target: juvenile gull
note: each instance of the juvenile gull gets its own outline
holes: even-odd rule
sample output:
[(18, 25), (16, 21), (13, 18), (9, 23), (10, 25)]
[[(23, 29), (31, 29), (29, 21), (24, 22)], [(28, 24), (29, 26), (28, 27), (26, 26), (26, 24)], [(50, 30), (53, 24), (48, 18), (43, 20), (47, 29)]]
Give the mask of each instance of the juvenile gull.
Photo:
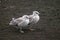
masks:
[(29, 22), (29, 17), (26, 15), (23, 16), (16, 19), (14, 18), (13, 17), (9, 24), (10, 25), (18, 25), (17, 29), (18, 28), (20, 28), (20, 32), (23, 33), (25, 32), (21, 30), (23, 29), (21, 28), (28, 26)]

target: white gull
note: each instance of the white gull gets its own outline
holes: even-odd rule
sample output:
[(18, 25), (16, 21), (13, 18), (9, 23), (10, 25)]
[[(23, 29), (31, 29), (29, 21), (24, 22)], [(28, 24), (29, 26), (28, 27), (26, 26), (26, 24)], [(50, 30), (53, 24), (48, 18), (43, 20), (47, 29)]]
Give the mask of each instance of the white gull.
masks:
[(28, 26), (29, 22), (29, 17), (26, 15), (23, 16), (16, 19), (14, 18), (13, 17), (9, 24), (10, 25), (17, 25), (18, 27), (19, 29), (20, 27), (20, 32), (23, 33), (25, 32), (21, 30), (23, 29), (21, 28)]
[[(39, 20), (40, 19), (39, 14), (41, 14), (37, 11), (33, 11), (33, 14), (32, 15), (28, 15), (29, 17), (29, 22), (30, 20), (29, 25), (31, 25), (36, 24)], [(31, 30), (35, 30), (30, 28), (32, 27), (32, 26), (28, 28)]]

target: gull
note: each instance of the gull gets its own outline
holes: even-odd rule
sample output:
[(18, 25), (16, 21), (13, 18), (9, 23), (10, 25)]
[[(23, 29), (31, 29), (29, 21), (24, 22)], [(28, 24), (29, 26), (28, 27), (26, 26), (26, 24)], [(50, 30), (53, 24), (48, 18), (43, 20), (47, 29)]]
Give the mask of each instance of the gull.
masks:
[(29, 22), (29, 17), (26, 15), (23, 16), (16, 19), (14, 18), (13, 17), (9, 24), (10, 25), (17, 25), (19, 27), (16, 27), (21, 29), (19, 31), (22, 33), (24, 33), (24, 31), (22, 31), (22, 28), (28, 26)]
[[(33, 11), (33, 14), (32, 15), (28, 15), (29, 17), (29, 22), (30, 20), (29, 25), (31, 25), (36, 24), (39, 20), (40, 19), (39, 14), (41, 14), (37, 11)], [(31, 27), (28, 29), (33, 30), (35, 29), (31, 29)]]
[(32, 24), (34, 24), (38, 22), (40, 18), (39, 15), (40, 13), (37, 11), (33, 11), (33, 14), (31, 15), (29, 15), (31, 25)]

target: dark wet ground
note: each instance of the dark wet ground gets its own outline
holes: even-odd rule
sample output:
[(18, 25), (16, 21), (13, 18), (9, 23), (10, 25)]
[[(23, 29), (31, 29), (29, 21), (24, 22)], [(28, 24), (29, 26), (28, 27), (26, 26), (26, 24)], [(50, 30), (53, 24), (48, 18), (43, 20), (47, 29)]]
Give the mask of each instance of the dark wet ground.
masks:
[[(0, 0), (0, 40), (60, 40), (60, 0)], [(41, 18), (39, 22), (35, 25), (33, 25), (33, 28), (37, 29), (36, 30), (32, 32), (25, 30), (27, 31), (23, 34), (20, 33), (16, 31), (17, 29), (13, 27), (8, 25), (8, 24), (12, 17), (15, 17), (16, 18), (25, 14), (32, 14), (32, 10), (33, 11), (36, 10), (40, 12), (41, 13), (40, 16)]]

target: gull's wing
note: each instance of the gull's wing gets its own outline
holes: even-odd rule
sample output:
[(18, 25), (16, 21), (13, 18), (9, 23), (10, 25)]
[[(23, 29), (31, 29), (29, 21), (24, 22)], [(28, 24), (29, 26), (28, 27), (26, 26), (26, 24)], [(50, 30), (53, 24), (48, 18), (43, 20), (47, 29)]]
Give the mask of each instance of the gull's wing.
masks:
[(20, 26), (24, 26), (24, 27), (28, 25), (29, 23), (29, 19), (24, 19), (20, 22), (19, 23), (18, 25)]
[(25, 19), (21, 18), (17, 18), (16, 20), (15, 18), (16, 23), (20, 23)]
[(30, 24), (33, 20), (34, 15), (33, 17), (33, 15), (29, 15), (29, 18)]

